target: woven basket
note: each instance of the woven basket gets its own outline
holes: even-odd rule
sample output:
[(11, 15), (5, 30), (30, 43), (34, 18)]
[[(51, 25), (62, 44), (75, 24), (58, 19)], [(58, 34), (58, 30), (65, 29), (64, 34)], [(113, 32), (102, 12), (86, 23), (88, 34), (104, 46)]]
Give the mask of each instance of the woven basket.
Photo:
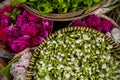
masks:
[[(40, 16), (49, 20), (58, 21), (68, 21), (80, 18), (80, 16), (87, 15), (89, 13), (90, 13), (95, 10), (99, 8), (99, 6), (100, 8), (103, 3), (102, 3), (98, 5), (90, 8), (89, 10), (84, 9), (80, 11), (77, 11), (63, 14), (52, 14)], [(25, 4), (21, 4), (25, 9), (32, 13), (36, 15), (39, 15), (39, 11), (34, 9), (30, 7)]]
[(50, 36), (48, 37), (50, 38), (46, 38), (48, 39), (43, 42), (42, 43), (40, 46), (35, 49), (33, 56), (30, 62), (29, 69), (28, 68), (27, 76), (26, 80), (33, 80), (33, 72), (35, 64), (37, 60), (37, 57), (40, 53), (40, 49), (41, 51), (46, 44), (46, 42), (52, 39), (57, 36), (57, 35), (61, 33), (65, 33), (69, 32), (70, 33), (75, 31), (79, 31), (77, 32), (81, 31), (85, 31), (90, 33), (97, 34), (97, 36), (101, 36), (102, 37), (107, 41), (109, 41), (107, 42), (114, 46), (114, 50), (112, 50), (114, 54), (115, 51), (116, 55), (118, 53), (120, 53), (120, 46), (115, 43), (114, 42), (114, 41), (109, 38), (102, 33), (97, 31), (93, 29), (81, 27), (69, 27), (58, 31)]

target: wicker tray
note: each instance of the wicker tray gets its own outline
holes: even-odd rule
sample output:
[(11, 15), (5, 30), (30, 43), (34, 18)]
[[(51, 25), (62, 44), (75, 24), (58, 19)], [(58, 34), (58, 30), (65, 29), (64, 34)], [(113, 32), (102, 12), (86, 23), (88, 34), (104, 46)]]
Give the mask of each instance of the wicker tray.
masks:
[(72, 28), (74, 27), (70, 27), (68, 28), (67, 28), (60, 30), (53, 34), (43, 42), (42, 43), (39, 47), (36, 48), (34, 52), (33, 57), (31, 60), (27, 74), (27, 79), (25, 80), (33, 80), (33, 73), (34, 67), (38, 58), (37, 58), (40, 53), (40, 49), (41, 51), (45, 45), (46, 47), (46, 43), (56, 37), (57, 37), (58, 34), (62, 34), (62, 33), (66, 34), (69, 33), (70, 35), (70, 33), (75, 31), (82, 32), (80, 31), (87, 32), (88, 32), (92, 34), (97, 34), (95, 35), (100, 36), (106, 40), (104, 41), (106, 41), (115, 48), (112, 50), (111, 49), (111, 53), (116, 53), (117, 54), (118, 53), (119, 55), (120, 51), (120, 46), (118, 45), (112, 40), (106, 36), (104, 34), (93, 29), (81, 27), (76, 27)]

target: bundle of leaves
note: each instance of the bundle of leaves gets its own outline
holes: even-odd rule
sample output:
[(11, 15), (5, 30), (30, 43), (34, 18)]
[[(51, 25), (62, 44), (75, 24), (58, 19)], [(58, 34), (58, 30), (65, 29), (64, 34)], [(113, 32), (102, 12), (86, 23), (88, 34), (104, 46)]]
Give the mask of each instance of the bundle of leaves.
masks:
[(25, 3), (26, 4), (32, 8), (33, 8), (40, 11), (40, 14), (44, 14), (57, 13), (66, 13), (71, 12), (78, 11), (85, 8), (89, 8), (93, 6), (97, 5), (101, 2), (105, 0), (13, 0), (12, 3), (13, 4)]

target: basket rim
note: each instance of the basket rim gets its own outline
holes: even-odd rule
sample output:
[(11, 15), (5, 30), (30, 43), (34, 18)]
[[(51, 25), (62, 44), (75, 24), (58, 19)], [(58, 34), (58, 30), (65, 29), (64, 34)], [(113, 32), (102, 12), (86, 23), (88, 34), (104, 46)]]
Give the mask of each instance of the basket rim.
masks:
[(116, 44), (114, 41), (104, 34), (96, 30), (91, 28), (81, 27), (67, 27), (69, 28), (64, 28), (60, 30), (58, 30), (58, 31), (51, 35), (38, 46), (34, 51), (32, 59), (30, 61), (29, 67), (28, 68), (26, 80), (32, 80), (33, 75), (32, 75), (34, 67), (32, 66), (35, 66), (36, 61), (36, 57), (40, 54), (37, 52), (41, 49), (42, 49), (46, 42), (50, 40), (54, 37), (61, 33), (64, 33), (76, 31), (82, 31), (80, 30), (85, 31), (87, 31), (93, 33), (102, 37), (112, 45), (113, 45), (115, 50), (113, 50), (114, 53), (116, 49), (117, 50), (116, 54), (119, 53), (120, 53), (120, 45)]

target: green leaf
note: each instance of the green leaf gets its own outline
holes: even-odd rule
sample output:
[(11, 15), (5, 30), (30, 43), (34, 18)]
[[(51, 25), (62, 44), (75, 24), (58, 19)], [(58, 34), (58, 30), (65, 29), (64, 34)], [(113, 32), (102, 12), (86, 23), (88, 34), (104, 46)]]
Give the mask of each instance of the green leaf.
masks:
[(8, 76), (9, 77), (10, 76), (10, 72), (11, 64), (8, 64), (0, 74), (2, 76)]
[(93, 1), (91, 0), (85, 0), (83, 3), (88, 6), (89, 9), (92, 5), (93, 3)]
[(58, 0), (58, 3), (61, 3), (59, 4), (63, 3), (63, 0)]
[(0, 69), (3, 70), (4, 68), (2, 64), (0, 64)]
[(9, 16), (13, 19), (11, 20), (16, 20), (17, 15), (21, 13), (21, 10), (17, 10), (17, 8), (14, 8), (11, 15)]
[(9, 16), (13, 19), (11, 20), (16, 20), (16, 16), (14, 15)]
[(12, 14), (14, 14), (18, 11), (17, 10), (15, 7), (12, 12)]
[(16, 12), (17, 15), (21, 13), (23, 11), (20, 10)]
[(23, 3), (27, 1), (28, 0), (12, 0), (11, 4), (13, 5)]
[(6, 76), (10, 78), (11, 78), (10, 70), (12, 63), (14, 63), (19, 60), (21, 55), (11, 60), (8, 64), (4, 69), (1, 73), (0, 71), (0, 76)]
[(100, 0), (94, 0), (95, 4), (96, 3), (100, 2)]
[(66, 8), (66, 4), (63, 3), (62, 6), (62, 8)]
[(30, 2), (34, 2), (38, 0), (30, 0)]

